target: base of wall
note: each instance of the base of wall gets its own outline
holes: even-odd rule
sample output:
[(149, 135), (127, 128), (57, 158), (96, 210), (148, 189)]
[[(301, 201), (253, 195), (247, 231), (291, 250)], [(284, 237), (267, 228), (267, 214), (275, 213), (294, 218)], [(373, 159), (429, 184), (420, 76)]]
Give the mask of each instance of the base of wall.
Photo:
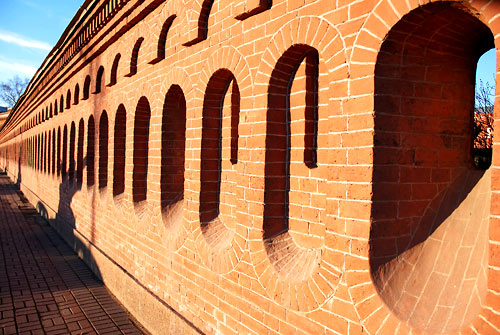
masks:
[[(75, 229), (56, 219), (56, 212), (48, 206), (42, 206), (46, 211), (42, 214), (63, 239), (87, 265), (96, 276), (103, 281), (107, 288), (120, 302), (141, 324), (148, 331), (152, 334), (204, 334), (176, 311), (162, 301), (137, 281), (126, 271)], [(41, 199), (27, 187), (21, 183), (20, 188), (26, 197), (38, 211), (40, 202), (45, 205)], [(8, 176), (15, 182), (15, 176), (8, 172)]]

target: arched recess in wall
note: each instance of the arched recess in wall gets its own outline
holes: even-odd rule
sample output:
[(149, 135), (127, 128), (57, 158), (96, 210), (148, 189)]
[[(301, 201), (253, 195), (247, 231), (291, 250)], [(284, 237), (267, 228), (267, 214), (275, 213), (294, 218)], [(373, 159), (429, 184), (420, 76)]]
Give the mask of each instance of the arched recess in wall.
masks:
[(33, 151), (33, 139), (31, 136), (29, 139), (28, 162), (28, 166), (32, 169), (33, 167), (32, 163)]
[(161, 208), (163, 221), (168, 229), (177, 229), (182, 222), (183, 214), (184, 186), (185, 155), (186, 137), (186, 101), (182, 89), (177, 85), (172, 85), (166, 94), (163, 109), (162, 125), (161, 172), (160, 184), (161, 190)]
[(72, 121), (70, 129), (69, 148), (69, 166), (68, 173), (70, 183), (74, 182), (75, 168), (75, 149), (76, 129), (74, 121), (73, 123)]
[(65, 179), (67, 175), (67, 168), (68, 148), (68, 134), (67, 125), (64, 125), (63, 131), (62, 144), (61, 173), (63, 179)]
[(71, 93), (70, 89), (67, 90), (66, 99), (66, 109), (70, 109), (71, 105)]
[(155, 64), (164, 59), (165, 59), (166, 48), (166, 44), (168, 33), (176, 17), (176, 15), (170, 15), (164, 23), (161, 30), (158, 41), (156, 58), (155, 58), (149, 63), (151, 64)]
[(54, 104), (54, 116), (58, 115), (58, 103), (57, 99), (55, 99)]
[(34, 138), (34, 147), (33, 158), (34, 170), (37, 171), (38, 169), (38, 152), (39, 154), (38, 139), (39, 135), (36, 135)]
[[(310, 217), (320, 218), (324, 211), (312, 208), (307, 200), (312, 195), (302, 190), (317, 185), (309, 178), (301, 178), (300, 174), (310, 176), (308, 170), (317, 168), (318, 108), (318, 78), (319, 56), (315, 48), (305, 45), (293, 45), (281, 56), (272, 72), (268, 90), (268, 103), (266, 141), (265, 169), (264, 216), (263, 230), (266, 248), (272, 264), (279, 274), (305, 279), (312, 275), (320, 256), (321, 250), (316, 247), (321, 245), (320, 222), (316, 220), (305, 220), (294, 213), (309, 211), (317, 212)], [(302, 257), (305, 254), (309, 254), (311, 262), (305, 264), (290, 260)], [(288, 249), (287, 253), (275, 252), (281, 248)], [(294, 176), (294, 184), (291, 183), (291, 176)], [(302, 104), (295, 102), (302, 100)], [(295, 186), (301, 182), (302, 186)]]
[(145, 38), (141, 37), (135, 42), (131, 55), (130, 64), (130, 70), (126, 77), (130, 77), (136, 74), (137, 73), (138, 59), (140, 49), (141, 45)]
[(94, 186), (95, 182), (95, 123), (94, 118), (91, 114), (88, 121), (87, 134), (87, 161), (86, 159), (87, 165), (87, 186), (90, 187)]
[(44, 147), (45, 137), (43, 132), (40, 137), (40, 155), (39, 169), (42, 174), (44, 171)]
[(28, 140), (28, 165), (31, 169), (32, 165), (32, 150), (33, 152), (32, 145), (32, 139), (31, 136)]
[(95, 89), (94, 93), (96, 94), (101, 92), (103, 82), (104, 74), (104, 67), (102, 66), (100, 66), (97, 72), (96, 78)]
[(60, 102), (59, 106), (60, 104), (59, 112), (62, 113), (64, 112), (64, 99), (62, 94), (61, 94), (60, 98)]
[(49, 174), (50, 174), (51, 165), (50, 167), (51, 160), (50, 159), (51, 157), (50, 152), (51, 154), (51, 143), (52, 145), (51, 137), (51, 133), (52, 132), (48, 131), (46, 136), (47, 136), (46, 155), (45, 159), (46, 163), (46, 173)]
[(56, 164), (57, 176), (60, 176), (61, 174), (61, 140), (62, 142), (61, 133), (61, 129), (62, 128), (58, 127), (57, 136), (57, 147), (56, 160)]
[(98, 182), (98, 186), (101, 191), (107, 187), (108, 179), (108, 145), (109, 135), (108, 130), (109, 128), (107, 112), (103, 111), (100, 118), (99, 125), (99, 161)]
[(46, 134), (42, 133), (40, 139), (40, 172), (44, 173), (44, 152), (45, 146), (44, 148), (45, 140), (45, 135)]
[[(262, 264), (254, 269), (269, 298), (288, 309), (303, 312), (316, 310), (327, 303), (335, 292), (342, 276), (346, 252), (350, 252), (350, 247), (331, 237), (345, 232), (343, 224), (336, 220), (337, 213), (337, 196), (346, 184), (341, 182), (346, 166), (332, 164), (334, 155), (342, 155), (346, 151), (337, 140), (340, 135), (331, 137), (332, 132), (342, 131), (347, 123), (339, 102), (349, 96), (346, 81), (349, 76), (344, 43), (340, 32), (326, 20), (312, 17), (301, 17), (291, 21), (276, 33), (263, 55), (256, 75), (253, 95), (266, 98), (254, 100), (254, 107), (259, 112), (255, 119), (263, 121), (265, 125), (260, 132), (251, 127), (255, 135), (264, 135), (256, 143), (264, 155), (263, 178), (264, 184), (258, 198), (263, 200), (262, 219), (254, 225), (263, 236), (263, 243), (249, 244), (250, 256), (254, 264)], [(308, 36), (304, 31), (314, 31), (313, 35)], [(321, 293), (314, 292), (318, 288)]]
[(39, 171), (41, 170), (41, 156), (42, 148), (41, 143), (42, 137), (40, 133), (37, 137), (37, 144), (36, 161), (36, 170)]
[(391, 28), (380, 48), (375, 68), (374, 94), (375, 126), (373, 158), (373, 198), (370, 235), (370, 263), (372, 280), (385, 305), (397, 318), (418, 331), (436, 334), (454, 333), (473, 322), (486, 302), (487, 280), (490, 200), (490, 172), (472, 169), (471, 147), (472, 113), (474, 106), (474, 80), (477, 61), (483, 52), (494, 46), (493, 32), (459, 3), (437, 2), (421, 6), (407, 14)]
[(147, 199), (147, 187), (148, 161), (149, 131), (151, 112), (149, 103), (146, 97), (141, 97), (136, 107), (134, 125), (134, 133), (133, 168), (133, 202), (136, 207), (140, 204), (144, 203)]
[(121, 104), (118, 108), (115, 119), (114, 138), (114, 149), (113, 184), (113, 196), (117, 197), (123, 194), (125, 190), (125, 175), (126, 153), (126, 112), (125, 107)]
[(79, 103), (79, 93), (80, 95), (79, 87), (78, 83), (75, 85), (74, 94), (73, 104), (76, 105)]
[(83, 93), (83, 95), (82, 99), (85, 100), (89, 99), (90, 91), (91, 80), (90, 75), (87, 75), (84, 82)]
[(115, 57), (112, 65), (110, 77), (110, 81), (109, 86), (115, 85), (117, 83), (118, 69), (119, 63), (121, 56), (121, 55), (119, 52)]
[(77, 153), (77, 166), (76, 179), (78, 187), (82, 187), (81, 186), (83, 182), (83, 175), (84, 153), (84, 127), (85, 129), (83, 117), (79, 122), (78, 129)]
[(234, 232), (236, 196), (233, 190), (236, 182), (232, 173), (233, 165), (237, 163), (237, 145), (240, 105), (240, 97), (238, 85), (232, 73), (225, 69), (220, 69), (213, 74), (208, 83), (205, 93), (203, 109), (201, 153), (201, 169), (200, 174), (201, 182), (199, 214), (201, 227), (206, 241), (213, 249), (221, 249), (226, 247), (230, 244)]
[(47, 171), (47, 140), (48, 142), (47, 134), (45, 131), (42, 135), (42, 172), (46, 173)]
[(56, 156), (57, 144), (56, 131), (54, 128), (52, 131), (52, 148), (51, 152), (52, 158), (51, 157), (52, 162), (51, 167), (52, 168), (51, 172), (54, 177), (56, 173), (56, 164), (57, 166)]
[(49, 118), (52, 118), (53, 116), (53, 106), (51, 102), (49, 105)]
[(196, 30), (189, 27), (190, 31), (189, 34), (190, 40), (182, 45), (186, 46), (190, 46), (207, 39), (208, 33), (208, 23), (210, 14), (214, 1), (215, 0), (203, 0), (200, 10), (198, 19), (196, 23)]

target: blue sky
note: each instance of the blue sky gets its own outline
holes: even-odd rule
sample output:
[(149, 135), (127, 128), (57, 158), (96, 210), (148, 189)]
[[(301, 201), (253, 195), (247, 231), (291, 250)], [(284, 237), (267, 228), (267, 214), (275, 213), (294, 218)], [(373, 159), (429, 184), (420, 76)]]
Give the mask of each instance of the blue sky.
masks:
[(84, 0), (0, 0), (0, 82), (6, 81), (16, 75), (23, 77), (31, 78), (61, 35)]
[(476, 82), (477, 84), (481, 78), (484, 82), (489, 81), (494, 86), (494, 74), (496, 67), (496, 60), (495, 49), (492, 49), (487, 52), (479, 59), (476, 74)]
[[(0, 0), (0, 82), (6, 81), (16, 75), (23, 77), (31, 78), (61, 35), (84, 0)], [(491, 50), (483, 55), (478, 64), (476, 82), (480, 79), (494, 84), (493, 74), (496, 67), (495, 51)], [(0, 99), (0, 105), (4, 104)]]

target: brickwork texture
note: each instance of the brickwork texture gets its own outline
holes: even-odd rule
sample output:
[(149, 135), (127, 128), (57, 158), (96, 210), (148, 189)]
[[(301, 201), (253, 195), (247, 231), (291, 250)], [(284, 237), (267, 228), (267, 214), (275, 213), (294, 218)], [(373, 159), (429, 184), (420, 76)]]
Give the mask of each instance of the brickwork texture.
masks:
[[(29, 199), (141, 323), (153, 333), (256, 334), (500, 334), (500, 175), (499, 142), (493, 136), (493, 160), (489, 170), (477, 170), (472, 163), (475, 72), (478, 58), (500, 40), (500, 2), (493, 0), (446, 1), (408, 0), (86, 0), (37, 73), (0, 132), (0, 163)], [(493, 124), (500, 122), (495, 109)]]

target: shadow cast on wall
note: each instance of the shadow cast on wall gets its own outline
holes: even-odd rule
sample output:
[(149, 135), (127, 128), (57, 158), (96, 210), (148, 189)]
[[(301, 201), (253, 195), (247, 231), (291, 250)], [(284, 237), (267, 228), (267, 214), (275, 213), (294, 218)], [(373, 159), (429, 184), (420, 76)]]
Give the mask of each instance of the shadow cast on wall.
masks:
[(472, 113), (474, 109), (474, 80), (477, 61), (480, 55), (493, 45), (492, 32), (465, 8), (449, 3), (432, 3), (418, 8), (406, 15), (392, 28), (381, 47), (375, 70), (375, 116), (372, 223), (370, 234), (370, 262), (372, 279), (381, 297), (393, 313), (416, 329), (439, 334), (457, 331), (475, 318), (480, 310), (487, 290), (488, 230), (490, 195), (490, 173), (472, 168)]

